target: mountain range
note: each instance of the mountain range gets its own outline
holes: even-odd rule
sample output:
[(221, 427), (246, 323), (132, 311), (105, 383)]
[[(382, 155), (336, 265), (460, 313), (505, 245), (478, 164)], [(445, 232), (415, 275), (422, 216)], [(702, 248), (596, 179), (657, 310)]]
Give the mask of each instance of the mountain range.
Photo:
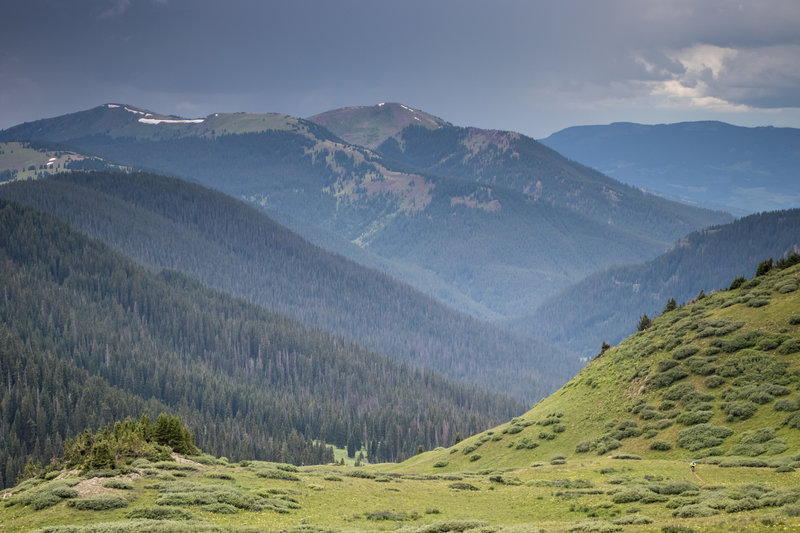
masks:
[(719, 122), (689, 122), (685, 123), (650, 125), (626, 123), (592, 126), (576, 126), (559, 131), (539, 141), (562, 154), (624, 182), (661, 195), (742, 214), (791, 208), (800, 205), (800, 194), (797, 189), (797, 169), (800, 163), (800, 129), (771, 127), (741, 127)]
[[(355, 245), (382, 258), (388, 272), (462, 310), (486, 318), (520, 317), (532, 313), (548, 296), (604, 266), (650, 260), (690, 231), (732, 220), (728, 214), (690, 207), (649, 195), (572, 162), (530, 139), (515, 133), (456, 127), (400, 104), (367, 107), (367, 121), (384, 125), (367, 135), (358, 123), (365, 111), (359, 108), (332, 113), (327, 129), (314, 122), (284, 115), (214, 114), (202, 119), (180, 119), (120, 104), (109, 104), (86, 111), (29, 123), (0, 132), (0, 141), (43, 140), (63, 143), (122, 165), (150, 169), (195, 181), (253, 203), (285, 223), (320, 244), (325, 231), (341, 240), (332, 246), (344, 254)], [(356, 129), (355, 137), (369, 137), (377, 152), (348, 142), (348, 127)]]

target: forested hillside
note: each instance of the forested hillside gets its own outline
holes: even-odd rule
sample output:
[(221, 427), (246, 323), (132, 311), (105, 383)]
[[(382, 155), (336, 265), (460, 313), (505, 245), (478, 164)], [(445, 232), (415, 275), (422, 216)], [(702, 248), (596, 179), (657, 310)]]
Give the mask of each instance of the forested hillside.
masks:
[(771, 257), (777, 260), (792, 252), (800, 251), (800, 208), (752, 215), (723, 226), (717, 226), (689, 235), (668, 252), (645, 264), (612, 267), (593, 275), (551, 298), (531, 316), (515, 321), (514, 328), (568, 347), (585, 356), (597, 354), (603, 341), (615, 344), (635, 331), (640, 316), (646, 313), (650, 318), (661, 313), (669, 300), (674, 299), (679, 303), (688, 301), (703, 291), (707, 293), (728, 287), (733, 279), (739, 276), (750, 276), (762, 258)]
[(479, 385), (532, 402), (541, 399), (567, 381), (579, 368), (579, 360), (562, 350), (505, 331), (455, 311), (393, 279), (317, 248), (242, 202), (194, 184), (150, 174), (76, 173), (46, 180), (15, 183), (0, 188), (0, 197), (19, 201), (56, 215), (89, 235), (102, 240), (150, 268), (179, 270), (215, 288), (243, 297), (302, 323), (346, 336), (360, 344), (417, 367), (433, 370), (451, 378)]
[(297, 462), (328, 461), (331, 456), (317, 440), (357, 449), (364, 445), (372, 460), (398, 459), (413, 453), (419, 445), (428, 448), (451, 442), (457, 432), (472, 433), (520, 409), (518, 402), (449, 382), (431, 373), (409, 369), (347, 341), (305, 327), (247, 302), (204, 288), (201, 284), (172, 270), (153, 274), (98, 241), (90, 240), (53, 217), (5, 200), (0, 201), (0, 284), (3, 293), (0, 302), (0, 460), (4, 486), (12, 482), (27, 458), (45, 461), (59, 452), (64, 440), (89, 426), (107, 425), (117, 419), (170, 409), (180, 414), (197, 437), (198, 445), (211, 453), (236, 458), (258, 458)]

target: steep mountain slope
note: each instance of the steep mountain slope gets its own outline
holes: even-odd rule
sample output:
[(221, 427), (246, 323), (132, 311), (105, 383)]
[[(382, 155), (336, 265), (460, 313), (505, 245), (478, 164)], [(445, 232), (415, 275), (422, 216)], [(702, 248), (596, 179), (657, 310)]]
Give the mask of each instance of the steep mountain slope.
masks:
[(450, 378), (479, 385), (531, 402), (540, 399), (565, 382), (580, 368), (578, 359), (563, 351), (510, 333), (457, 312), (395, 280), (317, 248), (244, 203), (217, 192), (179, 180), (148, 174), (122, 174), (94, 172), (58, 176), (47, 180), (13, 183), (0, 188), (0, 197), (20, 201), (57, 216), (91, 236), (98, 238), (152, 269), (177, 269), (211, 286), (249, 300), (314, 327), (337, 333), (413, 366), (437, 371)]
[[(626, 228), (631, 232), (668, 245), (694, 229), (731, 220), (729, 216), (668, 201), (649, 195), (572, 161), (530, 138), (513, 132), (456, 127), (443, 121), (422, 123), (413, 119), (418, 111), (394, 103), (396, 113), (413, 117), (408, 126), (394, 133), (387, 131), (386, 139), (377, 146), (376, 151), (387, 158), (399, 161), (422, 172), (479, 183), (487, 186), (513, 189), (537, 201), (567, 208), (588, 217), (604, 227)], [(329, 113), (309, 119), (326, 126), (336, 134), (350, 142), (358, 141), (361, 128), (355, 127), (346, 119), (352, 115), (355, 122), (367, 113), (363, 108), (334, 111), (337, 120), (331, 120)], [(374, 119), (378, 123), (392, 103), (373, 109)]]
[(800, 351), (800, 255), (795, 254), (790, 261), (779, 262), (777, 267), (744, 283), (740, 288), (719, 292), (660, 315), (650, 326), (593, 359), (574, 379), (528, 412), (499, 427), (470, 438), (448, 450), (439, 450), (408, 460), (409, 467), (422, 468), (442, 463), (441, 472), (483, 469), (526, 468), (533, 461), (548, 461), (556, 454), (567, 460), (591, 461), (592, 457), (614, 454), (622, 458), (668, 459), (701, 460), (705, 464), (783, 468), (790, 472), (800, 464), (796, 455), (800, 441), (800, 363), (797, 356)]
[(165, 407), (180, 413), (194, 432), (200, 446), (219, 455), (301, 462), (331, 460), (321, 442), (365, 448), (373, 461), (410, 456), (419, 444), (430, 447), (451, 442), (456, 432), (471, 433), (520, 408), (517, 401), (447, 381), (435, 374), (408, 368), (348, 341), (313, 330), (247, 302), (213, 291), (174, 270), (153, 274), (98, 241), (90, 240), (54, 217), (0, 199), (0, 288), (0, 377), (0, 456), (4, 483), (11, 483), (28, 457), (45, 462), (60, 451), (63, 440), (91, 425), (108, 424), (123, 416), (139, 417), (145, 409), (153, 416)]
[(797, 169), (800, 164), (800, 130), (792, 128), (759, 127), (755, 128), (739, 127), (719, 122), (690, 122), (686, 123), (652, 125), (617, 123), (601, 126), (583, 126), (568, 128), (540, 141), (570, 158), (597, 169), (626, 183), (657, 193), (686, 199), (702, 205), (728, 206), (744, 213), (800, 207), (800, 194), (797, 187)]
[[(573, 184), (552, 197), (567, 195), (568, 200), (558, 203), (546, 196), (514, 190), (523, 180), (507, 179), (507, 185), (431, 176), (390, 161), (366, 149), (347, 144), (315, 123), (282, 115), (215, 114), (203, 119), (163, 118), (149, 112), (113, 103), (87, 111), (21, 125), (0, 133), (0, 140), (45, 139), (67, 143), (124, 164), (150, 168), (194, 180), (254, 203), (269, 212), (278, 211), (309, 226), (334, 233), (400, 266), (392, 271), (414, 286), (429, 287), (432, 280), (442, 280), (449, 285), (446, 290), (427, 289), (444, 297), (456, 291), (463, 297), (448, 300), (453, 306), (468, 298), (476, 303), (462, 308), (467, 311), (484, 308), (497, 315), (518, 316), (529, 314), (545, 297), (605, 265), (643, 261), (655, 256), (687, 232), (726, 219), (724, 215), (685, 208), (583, 176), (579, 182), (560, 174), (551, 177), (553, 182)], [(497, 150), (493, 145), (480, 153), (482, 157)], [(629, 206), (627, 196), (642, 196)], [(517, 175), (527, 172), (529, 158)], [(411, 126), (402, 132), (425, 130)], [(425, 281), (417, 283), (417, 272)]]
[(751, 274), (752, 266), (765, 257), (781, 258), (792, 252), (800, 252), (800, 210), (796, 209), (748, 216), (729, 224), (690, 234), (668, 252), (644, 264), (611, 267), (593, 275), (550, 298), (532, 315), (508, 324), (511, 328), (570, 348), (583, 356), (595, 355), (604, 341), (615, 344), (634, 331), (641, 313), (651, 316), (661, 312), (670, 297), (683, 303), (695, 297), (702, 290), (707, 293), (728, 286), (735, 277)]

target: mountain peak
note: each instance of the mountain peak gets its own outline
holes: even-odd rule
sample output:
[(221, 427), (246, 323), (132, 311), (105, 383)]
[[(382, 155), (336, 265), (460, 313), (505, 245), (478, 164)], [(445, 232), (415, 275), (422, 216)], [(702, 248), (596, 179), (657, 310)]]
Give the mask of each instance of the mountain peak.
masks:
[(310, 121), (314, 122), (328, 129), (349, 143), (355, 144), (374, 149), (387, 139), (398, 134), (407, 127), (415, 124), (430, 129), (437, 129), (450, 124), (444, 120), (404, 104), (391, 102), (382, 102), (372, 106), (347, 107), (329, 111), (309, 117)]

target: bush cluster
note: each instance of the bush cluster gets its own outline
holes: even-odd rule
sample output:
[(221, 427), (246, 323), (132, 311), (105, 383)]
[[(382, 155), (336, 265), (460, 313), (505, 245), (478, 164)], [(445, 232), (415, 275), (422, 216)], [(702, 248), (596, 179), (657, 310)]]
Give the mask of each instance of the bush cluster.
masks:
[(721, 444), (723, 440), (733, 434), (733, 430), (723, 426), (716, 426), (706, 423), (696, 425), (679, 432), (677, 442), (679, 447), (692, 451), (696, 451), (705, 448), (709, 448)]

